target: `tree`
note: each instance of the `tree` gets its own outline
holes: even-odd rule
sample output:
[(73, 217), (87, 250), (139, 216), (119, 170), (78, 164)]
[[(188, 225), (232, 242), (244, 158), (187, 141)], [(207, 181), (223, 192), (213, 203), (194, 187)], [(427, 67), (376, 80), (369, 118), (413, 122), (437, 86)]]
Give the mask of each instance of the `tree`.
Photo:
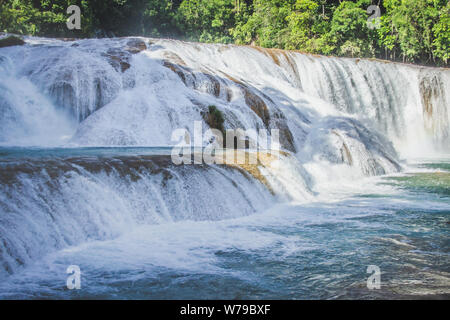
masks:
[[(380, 1), (370, 0), (345, 1), (339, 0), (10, 0), (0, 0), (0, 31), (15, 33), (55, 37), (129, 36), (138, 35), (159, 37), (164, 36), (204, 42), (217, 42), (247, 44), (286, 49), (295, 49), (313, 53), (359, 57), (380, 57), (411, 62), (428, 63), (446, 65), (449, 59), (450, 31), (450, 2), (446, 0), (383, 0), (381, 7), (380, 29), (370, 30), (367, 25), (368, 19), (367, 9), (372, 3), (380, 5)], [(71, 3), (80, 6), (82, 14), (82, 30), (68, 30), (65, 23), (68, 16), (66, 10)]]
[(434, 39), (433, 42), (433, 53), (435, 58), (442, 59), (446, 65), (450, 57), (450, 6), (450, 2), (447, 2), (447, 6), (443, 6), (439, 13), (439, 17), (438, 22), (434, 25), (433, 30)]
[[(386, 8), (386, 13), (381, 20), (381, 28), (379, 34), (381, 44), (391, 51), (391, 58), (395, 59), (395, 55), (401, 54), (403, 61), (424, 61), (428, 62), (433, 59), (433, 38), (437, 37), (441, 39), (436, 42), (441, 50), (441, 44), (445, 44), (445, 40), (449, 37), (445, 33), (445, 12), (441, 16), (444, 18), (441, 25), (436, 26), (439, 22), (440, 12), (444, 10), (445, 5), (443, 1), (431, 0), (387, 0), (383, 3)], [(439, 31), (443, 31), (442, 35)]]
[(71, 4), (76, 4), (88, 13), (88, 1), (75, 1), (59, 0), (49, 1), (14, 0), (9, 2), (3, 0), (0, 4), (0, 30), (8, 32), (23, 34), (40, 35), (59, 37), (62, 36), (85, 36), (89, 35), (91, 30), (89, 16), (87, 13), (82, 20), (82, 25), (86, 27), (81, 31), (76, 30), (74, 31), (68, 30), (65, 23), (68, 17), (66, 11)]
[(376, 35), (374, 31), (370, 30), (367, 26), (368, 16), (366, 10), (371, 1), (361, 0), (357, 2), (347, 1), (342, 1), (334, 12), (331, 23), (330, 30), (324, 37), (335, 54), (347, 56), (355, 56), (355, 55), (367, 57), (373, 56), (375, 52), (374, 41)]
[(288, 42), (286, 46), (287, 49), (300, 49), (309, 52), (318, 52), (316, 42), (317, 42), (316, 25), (319, 19), (319, 13), (318, 15), (319, 5), (317, 1), (307, 0), (297, 0), (295, 4), (294, 9), (286, 19), (288, 21), (289, 35)]
[(177, 14), (177, 19), (179, 28), (185, 31), (188, 38), (204, 42), (223, 42), (227, 43), (232, 42), (231, 30), (235, 24), (236, 15), (239, 15), (241, 11), (245, 9), (245, 3), (237, 2), (234, 0), (184, 0), (179, 7)]
[(274, 47), (285, 48), (289, 34), (287, 18), (291, 13), (295, 2), (294, 0), (253, 0), (253, 12), (252, 14), (245, 23), (238, 24), (233, 31), (233, 35), (237, 43), (248, 43), (252, 42), (257, 45), (265, 47)]

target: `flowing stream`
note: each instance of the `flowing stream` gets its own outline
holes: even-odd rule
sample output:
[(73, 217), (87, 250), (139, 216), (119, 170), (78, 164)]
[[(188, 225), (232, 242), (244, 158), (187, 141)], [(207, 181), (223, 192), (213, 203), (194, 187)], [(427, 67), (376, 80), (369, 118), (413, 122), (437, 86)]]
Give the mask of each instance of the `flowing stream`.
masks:
[[(22, 298), (209, 299), (361, 299), (426, 297), (448, 298), (450, 294), (450, 70), (362, 59), (336, 58), (245, 46), (191, 43), (167, 39), (125, 38), (74, 40), (26, 37), (26, 45), (0, 48), (0, 299)], [(171, 157), (171, 148), (181, 142), (173, 139), (173, 132), (179, 128), (194, 137), (197, 123), (205, 131), (211, 127), (207, 114), (213, 104), (222, 115), (224, 129), (264, 130), (271, 139), (271, 130), (278, 129), (282, 153), (277, 161), (260, 162), (254, 166), (217, 164), (175, 164)], [(80, 290), (68, 290), (66, 284), (68, 265), (79, 265), (82, 274)], [(381, 271), (381, 289), (367, 289), (368, 265), (378, 266)], [(213, 142), (204, 136), (196, 146), (202, 150)]]

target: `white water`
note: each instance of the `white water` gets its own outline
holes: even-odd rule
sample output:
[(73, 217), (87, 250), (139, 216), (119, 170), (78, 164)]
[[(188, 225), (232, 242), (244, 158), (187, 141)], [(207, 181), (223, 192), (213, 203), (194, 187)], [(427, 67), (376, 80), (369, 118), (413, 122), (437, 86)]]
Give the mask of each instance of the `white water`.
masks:
[[(22, 265), (29, 263), (44, 253), (87, 241), (112, 239), (133, 229), (140, 225), (162, 224), (184, 220), (203, 220), (214, 221), (244, 216), (260, 211), (274, 203), (275, 198), (262, 184), (246, 175), (230, 169), (215, 167), (197, 168), (193, 166), (178, 167), (165, 163), (162, 167), (150, 160), (140, 163), (140, 169), (132, 170), (133, 158), (129, 161), (117, 159), (106, 161), (89, 159), (79, 161), (57, 160), (47, 166), (31, 161), (21, 161), (17, 166), (13, 163), (3, 164), (1, 168), (0, 201), (2, 213), (0, 217), (1, 252), (2, 273), (6, 272), (10, 273)], [(96, 165), (108, 171), (94, 173)], [(8, 170), (14, 172), (12, 180), (7, 180)]]
[[(298, 154), (304, 147), (305, 139), (322, 134), (330, 135), (332, 129), (339, 129), (343, 121), (333, 122), (334, 117), (356, 118), (371, 130), (377, 130), (392, 142), (401, 157), (410, 156), (417, 150), (441, 152), (448, 152), (450, 114), (447, 110), (449, 105), (450, 71), (446, 69), (430, 68), (367, 60), (330, 58), (276, 50), (272, 51), (242, 46), (197, 44), (171, 40), (137, 39), (146, 43), (147, 49), (134, 55), (126, 51), (129, 39), (81, 40), (73, 43), (49, 39), (28, 38), (30, 45), (5, 48), (1, 50), (2, 83), (16, 88), (13, 97), (25, 96), (33, 103), (44, 105), (41, 101), (44, 97), (52, 101), (51, 105), (41, 107), (43, 112), (62, 109), (72, 113), (72, 118), (81, 122), (71, 140), (71, 145), (86, 146), (138, 145), (149, 146), (175, 144), (170, 140), (171, 132), (177, 128), (188, 128), (192, 133), (193, 121), (202, 119), (199, 113), (212, 103), (225, 113), (226, 128), (287, 128), (292, 133), (294, 146)], [(271, 118), (264, 122), (247, 104), (242, 85), (266, 104)], [(40, 121), (15, 125), (21, 129), (42, 131), (44, 115)], [(10, 101), (11, 110), (1, 118), (2, 124), (23, 107), (23, 103)], [(170, 62), (183, 75), (184, 81), (174, 72), (163, 65), (164, 60)], [(0, 141), (7, 144), (12, 138), (7, 132), (0, 135)], [(423, 98), (428, 94), (432, 111), (427, 113)], [(129, 68), (121, 72), (118, 61), (129, 63)], [(67, 136), (67, 126), (62, 123), (60, 136)], [(37, 141), (30, 140), (29, 144), (40, 145)], [(285, 140), (284, 146), (290, 149)]]
[(423, 155), (428, 157), (449, 151), (450, 121), (449, 103), (450, 70), (373, 61), (319, 57), (290, 52), (270, 51), (249, 47), (197, 44), (171, 40), (143, 39), (148, 49), (135, 54), (126, 51), (130, 39), (96, 39), (67, 42), (52, 39), (26, 38), (27, 45), (0, 49), (0, 144), (6, 146), (55, 146), (66, 147), (107, 146), (169, 146), (178, 142), (169, 140), (174, 129), (185, 128), (192, 134), (195, 121), (202, 121), (205, 130), (208, 126), (201, 115), (213, 104), (224, 113), (225, 128), (262, 129), (281, 129), (281, 147), (290, 154), (277, 169), (261, 168), (275, 196), (260, 181), (235, 169), (187, 167), (164, 168), (171, 173), (166, 183), (161, 173), (137, 172), (125, 162), (114, 167), (94, 157), (91, 164), (102, 170), (65, 160), (55, 163), (43, 161), (29, 166), (27, 162), (6, 163), (1, 168), (3, 174), (0, 197), (1, 260), (4, 274), (12, 273), (48, 252), (93, 240), (113, 239), (142, 224), (162, 224), (182, 220), (204, 220), (213, 221), (250, 215), (281, 201), (307, 202), (328, 200), (344, 189), (357, 190), (364, 186), (366, 177), (398, 172), (401, 168), (400, 159)]
[(0, 129), (0, 140), (3, 145), (31, 145), (50, 146), (63, 143), (69, 139), (76, 127), (76, 122), (68, 118), (65, 111), (57, 108), (51, 101), (51, 98), (43, 94), (28, 78), (18, 74), (15, 65), (8, 56), (0, 56), (0, 70), (1, 74), (0, 81), (0, 120), (1, 124)]

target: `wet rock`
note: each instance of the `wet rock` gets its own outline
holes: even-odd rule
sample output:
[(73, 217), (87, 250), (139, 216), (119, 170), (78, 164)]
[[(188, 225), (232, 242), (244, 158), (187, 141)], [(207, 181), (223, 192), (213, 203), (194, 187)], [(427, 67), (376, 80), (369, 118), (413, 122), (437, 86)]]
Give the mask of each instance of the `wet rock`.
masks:
[(276, 65), (280, 66), (280, 61), (278, 55), (280, 53), (282, 53), (282, 51), (277, 49), (264, 48), (255, 46), (253, 48), (262, 53), (266, 55), (271, 58)]
[(124, 50), (117, 48), (111, 48), (105, 53), (102, 55), (108, 58), (108, 62), (116, 69), (116, 71), (124, 72), (130, 68), (130, 63), (131, 55), (135, 54), (147, 49), (147, 47), (144, 41), (139, 39), (131, 39), (127, 42), (127, 46)]
[(130, 39), (127, 43), (127, 47), (125, 50), (132, 54), (134, 54), (138, 53), (147, 49), (147, 46), (143, 40), (139, 39)]
[(205, 76), (207, 76), (211, 83), (211, 92), (209, 92), (215, 96), (215, 97), (219, 97), (220, 95), (220, 87), (221, 89), (220, 83), (213, 75), (206, 73), (205, 72)]
[(126, 52), (119, 49), (111, 48), (104, 54), (102, 55), (108, 58), (108, 62), (114, 67), (116, 71), (121, 71), (122, 73), (129, 69), (131, 65), (130, 64), (129, 62), (130, 58), (130, 54)]
[(269, 126), (270, 114), (267, 106), (263, 99), (261, 98), (255, 93), (245, 84), (243, 82), (236, 79), (228, 75), (225, 76), (229, 79), (235, 83), (240, 87), (243, 92), (245, 101), (248, 106), (259, 116), (267, 128)]
[(177, 64), (181, 66), (186, 66), (186, 64), (183, 59), (176, 54), (176, 53), (169, 51), (165, 52), (164, 52), (163, 56), (168, 60), (173, 63)]
[(343, 117), (335, 117), (329, 116), (314, 126), (305, 143), (302, 152), (312, 159), (318, 159), (335, 164), (345, 164), (359, 168), (361, 173), (366, 176), (370, 176), (381, 175), (400, 171), (401, 167), (397, 160), (397, 155), (391, 143), (383, 136), (366, 128), (362, 123), (354, 119)]
[(447, 142), (450, 135), (450, 126), (448, 120), (448, 111), (446, 107), (448, 104), (447, 100), (448, 100), (444, 83), (439, 74), (431, 72), (422, 72), (420, 77), (419, 88), (423, 110), (424, 126), (427, 131), (433, 136), (434, 143), (443, 147), (444, 148), (449, 146)]
[(296, 152), (296, 148), (294, 143), (294, 139), (290, 130), (288, 126), (285, 121), (279, 121), (276, 126), (276, 127), (279, 131), (280, 145), (281, 143), (282, 148), (292, 152)]
[(179, 76), (185, 85), (186, 85), (186, 76), (181, 66), (178, 65), (170, 62), (168, 61), (164, 61), (163, 64), (163, 66), (170, 69)]
[(24, 40), (19, 37), (15, 36), (8, 36), (8, 37), (0, 39), (0, 48), (12, 46), (23, 45), (25, 44)]
[(265, 124), (267, 128), (269, 125), (270, 118), (270, 114), (266, 104), (260, 97), (252, 92), (249, 88), (244, 86), (242, 88), (244, 92), (244, 96), (246, 104), (261, 118), (264, 124)]

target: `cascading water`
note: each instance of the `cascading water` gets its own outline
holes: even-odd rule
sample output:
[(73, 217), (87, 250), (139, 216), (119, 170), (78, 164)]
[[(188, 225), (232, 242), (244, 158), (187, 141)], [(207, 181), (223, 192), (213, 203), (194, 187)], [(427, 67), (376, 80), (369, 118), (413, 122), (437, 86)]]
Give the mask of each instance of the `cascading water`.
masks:
[[(2, 206), (1, 226), (1, 252), (2, 272), (12, 273), (16, 268), (38, 257), (50, 248), (57, 249), (91, 240), (103, 240), (113, 238), (141, 224), (158, 224), (184, 220), (208, 220), (212, 221), (250, 214), (263, 208), (273, 202), (273, 196), (259, 181), (252, 179), (245, 173), (225, 168), (203, 166), (198, 168), (191, 166), (174, 166), (169, 156), (148, 156), (136, 157), (124, 156), (104, 159), (92, 157), (88, 159), (80, 158), (31, 159), (18, 162), (16, 158), (2, 162), (1, 173), (0, 202)], [(216, 196), (219, 190), (225, 196)], [(22, 199), (20, 203), (11, 200)]]
[[(400, 172), (404, 167), (401, 161), (410, 157), (447, 153), (450, 149), (450, 70), (422, 67), (378, 61), (327, 57), (244, 46), (201, 44), (162, 39), (131, 38), (66, 41), (28, 37), (25, 45), (0, 49), (0, 220), (0, 278), (7, 278), (28, 267), (43, 256), (85, 243), (115, 241), (144, 226), (163, 226), (192, 221), (207, 223), (244, 218), (282, 203), (297, 203), (307, 207), (313, 201), (332, 202), (358, 181), (368, 181), (369, 177)], [(166, 148), (180, 142), (171, 140), (174, 129), (186, 129), (193, 137), (196, 121), (201, 121), (204, 130), (210, 128), (206, 113), (212, 104), (222, 113), (225, 129), (279, 130), (282, 155), (275, 167), (266, 162), (255, 165), (174, 165)], [(213, 224), (212, 228), (227, 237), (227, 228)], [(207, 146), (211, 141), (203, 138), (201, 146)]]
[(1, 98), (0, 103), (1, 124), (0, 131), (0, 143), (4, 145), (52, 145), (64, 143), (73, 133), (75, 129), (76, 123), (67, 117), (64, 110), (58, 110), (48, 97), (39, 90), (28, 78), (18, 74), (16, 66), (8, 56), (0, 56), (0, 69), (1, 73), (0, 82), (0, 94)]
[[(30, 38), (27, 46), (2, 49), (2, 82), (21, 81), (21, 89), (31, 96), (28, 100), (34, 102), (44, 98), (52, 101), (52, 109), (63, 109), (81, 124), (70, 141), (75, 145), (147, 145), (171, 145), (170, 134), (173, 128), (185, 127), (191, 129), (193, 121), (203, 119), (198, 115), (210, 104), (216, 104), (225, 115), (225, 125), (229, 128), (277, 128), (281, 130), (284, 146), (287, 150), (301, 149), (312, 124), (326, 116), (353, 116), (372, 129), (377, 130), (393, 141), (398, 151), (418, 144), (417, 138), (425, 143), (432, 143), (436, 149), (447, 147), (449, 120), (448, 108), (449, 70), (437, 69), (368, 60), (331, 58), (284, 51), (226, 45), (203, 45), (170, 40), (139, 39), (80, 40), (75, 42)], [(10, 102), (9, 112), (2, 117), (2, 122), (8, 123), (21, 106), (21, 102)], [(17, 125), (23, 129), (35, 129), (32, 123)], [(14, 92), (13, 96), (24, 96), (22, 92)], [(7, 99), (7, 91), (1, 95)], [(4, 132), (2, 139), (7, 140)]]

